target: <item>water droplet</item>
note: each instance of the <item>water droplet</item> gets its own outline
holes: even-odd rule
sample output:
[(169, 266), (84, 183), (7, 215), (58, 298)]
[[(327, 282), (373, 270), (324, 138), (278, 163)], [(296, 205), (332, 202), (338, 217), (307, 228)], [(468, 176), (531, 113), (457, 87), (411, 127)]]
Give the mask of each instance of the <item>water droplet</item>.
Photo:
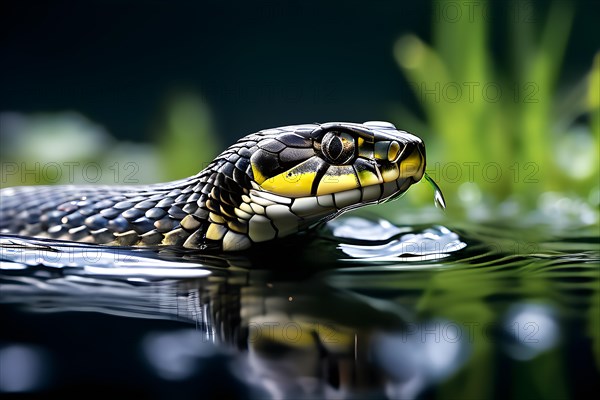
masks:
[(426, 173), (425, 172), (424, 176), (427, 181), (431, 184), (434, 189), (434, 202), (436, 206), (443, 209), (444, 211), (446, 208), (446, 203), (443, 194), (441, 190), (435, 181)]

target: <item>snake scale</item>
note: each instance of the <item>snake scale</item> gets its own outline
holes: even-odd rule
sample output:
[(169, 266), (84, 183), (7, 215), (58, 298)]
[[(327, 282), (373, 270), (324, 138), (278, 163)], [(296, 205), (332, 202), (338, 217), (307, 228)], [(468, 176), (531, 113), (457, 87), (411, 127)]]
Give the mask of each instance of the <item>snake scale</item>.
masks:
[(203, 170), (194, 176), (173, 182), (143, 186), (38, 186), (5, 188), (0, 191), (0, 232), (91, 243), (129, 246), (160, 245), (173, 245), (202, 250), (233, 251), (248, 249), (254, 244), (288, 236), (307, 229), (351, 209), (396, 198), (424, 176), (425, 164), (425, 148), (421, 139), (386, 122), (372, 121), (362, 124), (337, 122), (288, 126), (260, 131), (242, 138), (219, 155)]

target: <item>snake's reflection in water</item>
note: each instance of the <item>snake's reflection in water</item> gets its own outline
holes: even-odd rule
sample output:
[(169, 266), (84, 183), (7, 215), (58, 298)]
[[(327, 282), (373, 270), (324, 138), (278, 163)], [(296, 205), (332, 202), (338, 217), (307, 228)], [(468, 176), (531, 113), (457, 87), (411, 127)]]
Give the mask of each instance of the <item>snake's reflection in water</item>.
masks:
[[(390, 256), (389, 245), (381, 248), (388, 253), (378, 255), (380, 265), (365, 275), (355, 264), (347, 263), (348, 267), (331, 269), (329, 257), (351, 254), (361, 247), (354, 242), (350, 252), (342, 248), (332, 252), (326, 237), (301, 243), (290, 241), (264, 255), (265, 249), (246, 255), (213, 256), (170, 249), (131, 249), (104, 247), (10, 236), (2, 236), (1, 304), (30, 312), (69, 315), (71, 328), (39, 326), (40, 331), (64, 329), (67, 344), (77, 333), (78, 315), (111, 315), (117, 337), (122, 334), (119, 320), (176, 321), (167, 331), (161, 325), (142, 330), (131, 352), (141, 356), (150, 380), (173, 385), (191, 381), (204, 382), (203, 390), (215, 393), (227, 390), (250, 397), (319, 397), (336, 398), (359, 394), (406, 398), (414, 398), (431, 384), (439, 382), (461, 367), (469, 351), (469, 337), (452, 331), (459, 325), (444, 320), (422, 320), (414, 316), (415, 311), (407, 300), (398, 301), (399, 293), (376, 289), (380, 279), (393, 272), (381, 259)], [(59, 353), (46, 358), (46, 370), (60, 370)], [(312, 261), (290, 255), (298, 245), (306, 246)], [(62, 385), (60, 378), (47, 378), (44, 387), (50, 391)], [(400, 240), (406, 232), (395, 231), (389, 226), (390, 235)], [(348, 224), (368, 229), (365, 221), (353, 220)], [(112, 361), (118, 363), (131, 355), (115, 354)], [(104, 337), (89, 337), (88, 341), (104, 341)], [(431, 238), (432, 231), (419, 233)]]

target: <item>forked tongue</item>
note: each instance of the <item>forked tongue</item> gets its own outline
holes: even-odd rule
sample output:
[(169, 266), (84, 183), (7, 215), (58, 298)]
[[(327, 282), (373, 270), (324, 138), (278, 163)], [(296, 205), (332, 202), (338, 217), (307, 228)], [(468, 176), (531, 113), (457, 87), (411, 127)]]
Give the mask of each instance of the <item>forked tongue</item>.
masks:
[(430, 183), (434, 190), (434, 202), (436, 206), (444, 210), (446, 209), (446, 203), (443, 194), (441, 190), (435, 181), (426, 173), (425, 172), (424, 176), (426, 180)]

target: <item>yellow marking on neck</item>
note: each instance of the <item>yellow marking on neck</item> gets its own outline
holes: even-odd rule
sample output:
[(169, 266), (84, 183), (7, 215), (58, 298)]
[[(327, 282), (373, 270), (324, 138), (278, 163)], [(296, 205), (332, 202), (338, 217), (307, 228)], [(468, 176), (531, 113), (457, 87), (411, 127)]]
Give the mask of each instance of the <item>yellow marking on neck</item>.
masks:
[(313, 183), (316, 177), (317, 171), (322, 161), (316, 157), (312, 157), (288, 170), (266, 180), (261, 184), (261, 188), (272, 193), (292, 198), (312, 196), (311, 191)]
[(263, 175), (262, 174), (258, 168), (254, 163), (251, 163), (252, 170), (254, 178), (254, 179), (259, 185), (263, 183), (267, 178)]
[(311, 196), (312, 185), (316, 176), (316, 172), (293, 173), (288, 171), (266, 180), (261, 184), (261, 188), (270, 192), (289, 197), (302, 197)]

